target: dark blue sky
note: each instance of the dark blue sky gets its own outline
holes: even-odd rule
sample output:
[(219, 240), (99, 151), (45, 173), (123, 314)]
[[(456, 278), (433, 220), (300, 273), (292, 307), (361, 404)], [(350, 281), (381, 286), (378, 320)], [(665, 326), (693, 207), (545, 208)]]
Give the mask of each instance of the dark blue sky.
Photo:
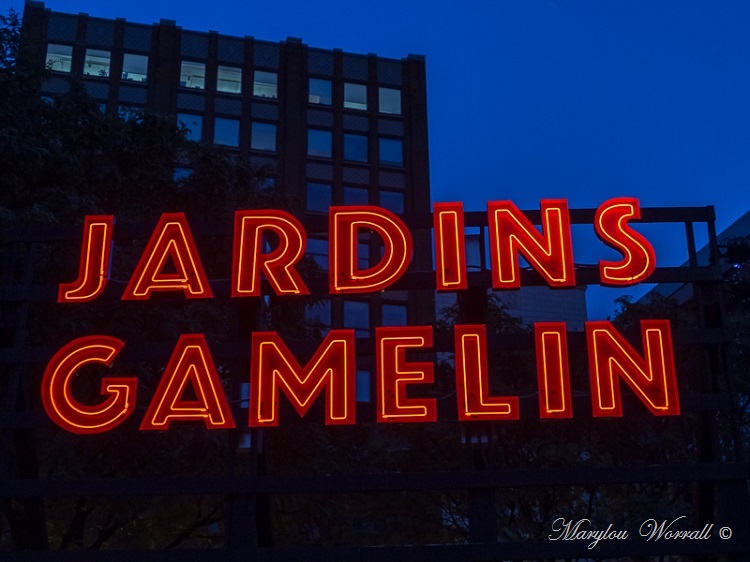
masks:
[[(184, 28), (278, 41), (292, 35), (313, 46), (399, 58), (414, 53), (427, 56), (431, 177), (434, 201), (462, 200), (470, 210), (483, 210), (488, 199), (512, 199), (520, 208), (536, 208), (543, 197), (567, 197), (572, 207), (595, 207), (610, 196), (638, 196), (643, 206), (716, 205), (720, 231), (750, 207), (750, 1), (557, 0), (411, 1), (249, 1), (129, 0), (123, 3), (94, 0), (46, 0), (45, 5), (54, 10), (151, 23), (162, 18), (174, 19)], [(677, 265), (686, 258), (681, 230), (659, 229), (643, 230), (653, 239), (660, 265)], [(575, 249), (576, 261), (592, 263), (608, 254), (587, 231)], [(590, 291), (590, 317), (599, 319), (611, 313), (613, 292), (596, 288)], [(10, 5), (21, 10), (21, 0), (11, 0)], [(626, 292), (637, 295), (644, 291), (636, 287)]]

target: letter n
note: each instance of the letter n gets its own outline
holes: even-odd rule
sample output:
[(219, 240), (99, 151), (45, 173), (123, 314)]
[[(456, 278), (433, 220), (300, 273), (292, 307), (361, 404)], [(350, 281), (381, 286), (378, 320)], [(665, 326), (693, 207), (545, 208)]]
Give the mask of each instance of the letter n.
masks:
[(622, 378), (653, 415), (660, 416), (680, 414), (680, 407), (670, 326), (668, 320), (641, 320), (641, 329), (644, 357), (639, 355), (609, 321), (586, 322), (586, 326), (593, 413), (594, 417), (622, 417), (622, 403), (618, 378)]
[(249, 427), (277, 427), (279, 422), (279, 393), (283, 391), (301, 417), (305, 415), (318, 395), (326, 388), (326, 425), (349, 425), (355, 422), (356, 376), (354, 354), (354, 330), (331, 330), (303, 369), (276, 332), (253, 332), (252, 337)]
[(541, 217), (542, 233), (539, 233), (530, 220), (511, 201), (494, 201), (488, 203), (488, 219), (491, 247), (491, 259), (493, 288), (500, 289), (517, 288), (521, 286), (519, 259), (520, 252), (528, 262), (545, 280), (551, 287), (572, 287), (576, 285), (572, 249), (569, 214), (566, 200), (541, 200)]

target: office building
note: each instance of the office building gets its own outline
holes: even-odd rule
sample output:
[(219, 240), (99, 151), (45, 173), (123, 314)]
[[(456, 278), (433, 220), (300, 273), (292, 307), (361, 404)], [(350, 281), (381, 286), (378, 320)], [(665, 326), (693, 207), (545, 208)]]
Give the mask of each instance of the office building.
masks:
[[(23, 20), (25, 41), (37, 48), (38, 61), (52, 70), (40, 93), (53, 98), (69, 90), (71, 78), (79, 80), (104, 111), (126, 117), (134, 112), (145, 111), (168, 116), (186, 127), (191, 141), (219, 145), (258, 166), (271, 167), (271, 189), (283, 190), (296, 207), (295, 214), (325, 214), (331, 205), (377, 204), (400, 215), (430, 212), (430, 196), (427, 140), (425, 58), (412, 55), (400, 60), (309, 47), (296, 37), (277, 42), (184, 30), (170, 19), (149, 25), (50, 11), (40, 2), (27, 2)], [(430, 298), (409, 299), (406, 291), (388, 291), (366, 297), (326, 301), (308, 312), (326, 326), (353, 328), (361, 338), (372, 334), (373, 326), (432, 323), (435, 310)], [(322, 234), (309, 236), (307, 251), (322, 268), (327, 268), (327, 239)], [(363, 238), (360, 247), (361, 267), (378, 262), (378, 241)], [(415, 255), (411, 268), (423, 271), (432, 270), (432, 255)]]

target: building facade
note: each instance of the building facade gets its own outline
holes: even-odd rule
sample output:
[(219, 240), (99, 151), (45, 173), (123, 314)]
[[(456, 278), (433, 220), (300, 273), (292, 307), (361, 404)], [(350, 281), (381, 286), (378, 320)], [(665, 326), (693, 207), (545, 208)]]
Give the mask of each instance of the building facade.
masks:
[[(430, 212), (430, 196), (427, 137), (425, 57), (412, 55), (400, 60), (312, 48), (295, 38), (275, 42), (184, 30), (170, 19), (149, 25), (50, 11), (42, 2), (27, 1), (23, 20), (25, 41), (36, 47), (40, 66), (45, 63), (52, 73), (42, 87), (42, 96), (59, 96), (69, 90), (71, 78), (78, 79), (103, 111), (126, 118), (134, 112), (145, 111), (169, 116), (186, 128), (189, 140), (219, 146), (270, 170), (269, 188), (283, 190), (298, 215), (325, 215), (331, 205), (375, 204), (401, 215)], [(406, 291), (388, 291), (362, 298), (325, 300), (308, 314), (326, 326), (354, 328), (360, 337), (370, 336), (373, 326), (432, 323), (435, 310), (429, 299), (409, 299)], [(328, 269), (326, 233), (309, 235), (307, 251), (323, 269)], [(378, 240), (363, 238), (359, 249), (361, 262), (378, 263)], [(411, 269), (432, 270), (432, 255), (415, 255)]]

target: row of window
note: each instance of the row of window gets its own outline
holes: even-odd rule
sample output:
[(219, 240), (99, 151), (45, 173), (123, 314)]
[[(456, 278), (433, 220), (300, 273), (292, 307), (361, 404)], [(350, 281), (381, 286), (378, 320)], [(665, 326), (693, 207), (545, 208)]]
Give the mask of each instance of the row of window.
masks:
[[(332, 154), (333, 132), (328, 130), (310, 128), (308, 132), (307, 154), (314, 157), (331, 158)], [(351, 133), (344, 133), (344, 160), (365, 163), (369, 161), (368, 153), (369, 141), (366, 135)], [(403, 140), (381, 137), (378, 140), (379, 150), (379, 164), (393, 166), (403, 166)]]
[[(250, 149), (265, 151), (276, 151), (277, 128), (275, 124), (257, 121), (251, 121)], [(214, 121), (214, 133), (213, 144), (231, 147), (240, 147), (240, 121), (236, 119), (217, 117)], [(200, 142), (202, 138), (203, 117), (198, 114), (177, 114), (177, 124), (185, 128), (188, 140)]]
[[(231, 147), (240, 147), (240, 119), (217, 117), (214, 121), (214, 144)], [(250, 149), (266, 151), (276, 151), (277, 126), (272, 123), (252, 121)], [(318, 129), (308, 129), (308, 142), (307, 155), (317, 157), (332, 158), (333, 131)], [(344, 161), (368, 163), (368, 136), (345, 132), (344, 137)], [(403, 166), (403, 142), (399, 139), (379, 137), (379, 164), (390, 166)], [(197, 142), (202, 140), (203, 117), (200, 115), (179, 113), (177, 117), (178, 125), (185, 127), (188, 139)]]
[[(181, 67), (180, 86), (195, 89), (206, 89), (206, 69), (204, 63), (186, 61), (182, 61)], [(227, 93), (242, 94), (242, 68), (219, 65), (217, 71), (217, 91)], [(253, 78), (253, 96), (276, 99), (278, 95), (278, 75), (274, 72), (255, 70)], [(308, 85), (308, 100), (310, 104), (332, 105), (332, 80), (317, 78), (309, 78)], [(360, 110), (367, 110), (367, 86), (363, 84), (344, 82), (344, 108)], [(401, 115), (401, 93), (398, 89), (379, 87), (379, 105), (378, 109), (381, 113)]]
[[(111, 51), (88, 48), (86, 51), (84, 63), (84, 75), (109, 77), (111, 70)], [(206, 88), (206, 65), (202, 63), (182, 60), (179, 83), (181, 87), (203, 90)], [(48, 44), (46, 64), (49, 69), (59, 72), (70, 73), (72, 66), (73, 47), (68, 45)], [(144, 55), (125, 53), (123, 59), (122, 79), (139, 82), (146, 82), (148, 75), (148, 57)], [(217, 71), (217, 79), (216, 88), (218, 92), (237, 94), (242, 94), (242, 68), (219, 65)], [(274, 99), (278, 98), (278, 75), (274, 72), (255, 70), (253, 76), (253, 96)], [(347, 82), (344, 85), (344, 108), (367, 111), (367, 85)], [(310, 78), (308, 100), (310, 104), (332, 105), (332, 80)], [(379, 113), (401, 115), (401, 93), (398, 89), (379, 87), (378, 95), (379, 103)]]
[[(332, 185), (327, 183), (307, 182), (306, 209), (312, 212), (327, 212), (332, 203)], [(378, 193), (379, 197), (379, 205), (397, 214), (404, 214), (405, 196), (403, 192), (399, 191), (380, 190)], [(369, 192), (368, 188), (349, 186), (343, 186), (343, 205), (366, 205), (370, 204)]]
[[(109, 77), (111, 69), (111, 51), (87, 48), (85, 54), (83, 75)], [(122, 79), (138, 82), (146, 82), (148, 73), (148, 56), (125, 52), (123, 59)], [(46, 66), (52, 70), (59, 72), (70, 73), (72, 64), (73, 47), (68, 45), (48, 44)]]
[[(371, 303), (366, 301), (345, 300), (343, 304), (344, 310), (343, 327), (355, 330), (356, 337), (370, 337), (370, 311)], [(381, 304), (381, 326), (407, 326), (407, 306), (403, 304)], [(308, 321), (317, 321), (329, 330), (331, 326), (331, 300), (324, 300), (306, 309), (306, 317)]]

